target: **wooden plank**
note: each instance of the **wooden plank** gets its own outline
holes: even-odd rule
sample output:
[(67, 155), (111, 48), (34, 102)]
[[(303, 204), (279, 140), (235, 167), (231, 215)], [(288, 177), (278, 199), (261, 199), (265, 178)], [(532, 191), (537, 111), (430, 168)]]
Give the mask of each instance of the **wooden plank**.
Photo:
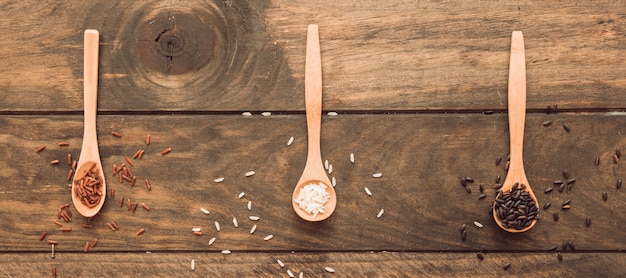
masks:
[[(231, 250), (235, 251), (266, 250), (342, 250), (346, 251), (393, 250), (431, 251), (488, 250), (544, 250), (568, 240), (574, 242), (577, 250), (624, 250), (626, 196), (615, 188), (617, 180), (624, 178), (623, 160), (616, 164), (611, 159), (616, 148), (626, 149), (622, 128), (626, 125), (626, 117), (621, 113), (567, 114), (529, 114), (526, 121), (525, 166), (530, 183), (537, 193), (541, 205), (548, 201), (553, 203), (533, 230), (522, 235), (510, 235), (498, 229), (488, 212), (495, 191), (492, 187), (496, 175), (505, 176), (504, 162), (495, 167), (496, 157), (506, 158), (508, 147), (507, 114), (491, 115), (476, 114), (324, 115), (322, 122), (322, 155), (334, 166), (331, 176), (337, 179), (338, 206), (334, 216), (321, 223), (307, 223), (299, 219), (291, 209), (290, 198), (305, 161), (305, 119), (303, 115), (243, 116), (236, 115), (120, 116), (98, 116), (98, 128), (100, 149), (105, 170), (122, 163), (138, 149), (145, 149), (145, 156), (131, 167), (138, 181), (135, 187), (120, 183), (109, 173), (106, 178), (109, 187), (115, 188), (115, 198), (108, 198), (100, 215), (93, 220), (91, 229), (81, 228), (88, 221), (76, 215), (71, 223), (62, 223), (72, 232), (61, 232), (55, 223), (58, 207), (70, 201), (65, 178), (70, 167), (64, 161), (68, 152), (78, 158), (82, 127), (82, 116), (1, 116), (0, 123), (5, 132), (0, 136), (0, 175), (3, 179), (0, 195), (1, 248), (6, 251), (46, 251), (49, 244), (38, 240), (42, 230), (48, 233), (47, 239), (59, 241), (58, 251), (82, 252), (84, 242), (99, 238), (99, 251)], [(555, 180), (562, 179), (563, 168), (576, 180), (570, 192), (541, 193)], [(140, 207), (133, 213), (118, 205), (119, 196), (151, 206), (149, 213)], [(458, 182), (465, 176), (474, 177), (469, 195)], [(478, 184), (484, 184), (487, 198), (479, 201)], [(461, 241), (459, 227), (467, 224), (467, 241)], [(560, 203), (571, 199), (571, 210), (559, 210)], [(113, 220), (121, 230), (114, 232), (106, 226)], [(144, 188), (143, 179), (151, 180), (152, 192)], [(194, 236), (193, 227), (202, 227), (203, 236)], [(144, 139), (149, 132), (153, 141), (146, 147)], [(34, 152), (40, 144), (48, 147), (41, 153)], [(172, 152), (162, 157), (161, 150), (172, 147)], [(557, 223), (551, 219), (554, 211), (561, 216)], [(56, 146), (59, 141), (69, 141), (69, 147)], [(593, 165), (596, 156), (602, 157), (600, 166)], [(134, 235), (141, 227), (147, 231), (141, 236)], [(585, 226), (585, 217), (593, 219), (590, 227)], [(551, 126), (542, 126), (544, 120), (554, 120)], [(57, 166), (48, 164), (53, 159), (62, 160)], [(221, 223), (221, 231), (217, 232), (213, 221)], [(600, 197), (605, 190), (609, 195), (606, 202)], [(570, 132), (563, 130), (561, 123), (569, 124)], [(208, 208), (210, 215), (202, 214), (200, 207)], [(484, 228), (474, 227), (473, 220), (482, 223)], [(121, 133), (121, 138), (111, 136), (112, 130)], [(349, 161), (350, 152), (355, 154), (355, 164)], [(239, 227), (233, 227), (232, 218), (237, 217)], [(255, 223), (258, 227), (254, 234), (248, 233)], [(291, 147), (286, 144), (292, 135), (295, 139)], [(365, 194), (364, 187), (371, 189), (372, 197)], [(251, 215), (260, 217), (259, 221), (248, 220)], [(217, 238), (213, 245), (207, 244), (212, 236)], [(380, 179), (371, 176), (378, 172), (384, 174)], [(247, 171), (255, 171), (256, 175), (245, 177)], [(213, 182), (218, 177), (225, 177), (222, 183)], [(376, 217), (381, 208), (385, 211), (381, 218)], [(263, 241), (266, 235), (273, 235), (274, 239)], [(252, 210), (247, 209), (247, 201), (252, 201)]]
[(626, 62), (622, 54), (626, 44), (624, 15), (619, 8), (624, 6), (624, 1), (593, 2), (567, 1), (549, 3), (528, 1), (514, 2), (422, 2), (395, 0), (330, 3), (326, 1), (218, 1), (214, 4), (197, 1), (127, 1), (92, 1), (84, 3), (27, 1), (5, 3), (0, 12), (0, 27), (11, 31), (19, 21), (20, 31), (0, 42), (2, 52), (0, 74), (0, 111), (7, 113), (62, 111), (80, 111), (82, 84), (82, 31), (87, 28), (97, 28), (101, 31), (100, 111), (303, 111), (304, 50), (307, 24), (314, 22), (320, 26), (324, 81), (324, 107), (329, 110), (350, 111), (461, 111), (504, 110), (506, 106), (508, 55), (511, 30), (521, 30), (525, 33), (528, 74), (528, 108), (541, 109), (556, 103), (561, 109), (582, 110), (624, 110), (626, 101)]
[[(57, 253), (56, 259), (50, 259), (49, 254), (14, 254), (0, 253), (4, 266), (0, 271), (1, 275), (15, 277), (31, 276), (46, 277), (51, 275), (52, 268), (56, 268), (57, 277), (99, 277), (103, 276), (130, 277), (136, 276), (169, 277), (175, 276), (196, 277), (212, 276), (217, 277), (245, 276), (264, 277), (288, 277), (287, 269), (297, 277), (301, 271), (304, 277), (410, 277), (414, 276), (427, 277), (492, 277), (498, 275), (524, 276), (531, 273), (533, 277), (620, 277), (626, 275), (626, 255), (622, 253), (562, 253), (563, 261), (559, 262), (554, 252), (540, 253), (484, 253), (484, 260), (480, 261), (474, 252), (460, 253), (362, 252), (330, 253), (234, 253), (227, 255), (206, 252), (152, 253), (91, 253), (87, 254), (79, 253)], [(505, 271), (502, 266), (511, 262), (511, 267)], [(334, 268), (334, 273), (327, 272), (324, 267)], [(281, 260), (285, 266), (281, 268), (275, 260)], [(195, 270), (191, 269), (191, 260), (194, 260)]]

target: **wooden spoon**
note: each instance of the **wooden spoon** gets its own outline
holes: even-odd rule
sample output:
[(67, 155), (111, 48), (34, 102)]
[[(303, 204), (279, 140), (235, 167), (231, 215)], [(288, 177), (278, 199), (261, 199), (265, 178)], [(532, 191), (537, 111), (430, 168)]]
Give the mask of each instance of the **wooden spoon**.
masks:
[[(72, 198), (74, 206), (80, 214), (86, 217), (91, 217), (97, 214), (104, 204), (106, 193), (106, 184), (104, 178), (103, 171), (98, 148), (96, 128), (97, 96), (98, 74), (99, 34), (98, 30), (86, 30), (84, 34), (84, 133), (81, 151), (76, 170), (72, 184)], [(85, 205), (77, 195), (77, 187), (76, 182), (82, 179), (90, 170), (96, 175), (100, 177), (101, 185), (101, 195), (98, 202), (92, 206)]]
[[(517, 182), (519, 186), (526, 185), (522, 192), (528, 192), (530, 197), (534, 202), (538, 212), (538, 205), (536, 197), (531, 188), (525, 173), (523, 162), (523, 142), (526, 107), (526, 81), (525, 54), (523, 36), (521, 31), (512, 32), (508, 87), (508, 112), (510, 139), (510, 162), (508, 172), (498, 197), (499, 197), (505, 192), (510, 192)], [(517, 233), (524, 232), (532, 228), (537, 222), (536, 218), (532, 220), (529, 226), (519, 229), (504, 226), (497, 214), (496, 202), (494, 202), (493, 209), (493, 217), (498, 226), (507, 231), (513, 233)]]
[[(314, 24), (308, 25), (305, 70), (305, 100), (308, 138), (308, 150), (307, 159), (303, 173), (294, 190), (292, 200), (292, 204), (295, 211), (301, 218), (307, 221), (321, 221), (327, 218), (334, 212), (336, 205), (336, 194), (326, 173), (322, 162), (320, 146), (321, 115), (322, 109), (322, 84), (321, 59), (319, 41), (318, 26)], [(325, 190), (328, 194), (329, 198), (323, 206), (323, 212), (317, 214), (308, 212), (301, 208), (296, 201), (302, 188), (312, 183), (325, 185)]]

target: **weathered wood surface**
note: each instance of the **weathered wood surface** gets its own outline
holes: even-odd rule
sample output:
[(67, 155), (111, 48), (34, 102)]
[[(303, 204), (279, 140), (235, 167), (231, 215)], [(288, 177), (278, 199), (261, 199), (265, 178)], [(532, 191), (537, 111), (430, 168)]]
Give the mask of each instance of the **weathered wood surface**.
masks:
[(319, 23), (324, 77), (325, 109), (347, 111), (426, 110), (430, 111), (505, 110), (509, 43), (511, 31), (520, 30), (525, 33), (528, 68), (528, 109), (542, 109), (557, 102), (562, 109), (622, 110), (626, 101), (626, 61), (623, 54), (626, 43), (623, 1), (558, 1), (471, 2), (379, 1), (211, 1), (125, 1), (5, 1), (0, 9), (0, 26), (5, 30), (19, 29), (1, 41), (0, 74), (0, 111), (79, 111), (82, 86), (82, 31), (93, 27), (101, 31), (100, 84), (100, 111), (241, 111), (303, 111), (304, 53), (307, 23)]
[[(59, 253), (54, 260), (50, 259), (50, 254), (0, 254), (4, 266), (0, 270), (0, 274), (6, 277), (51, 277), (52, 268), (56, 268), (57, 277), (135, 277), (140, 276), (163, 277), (288, 277), (287, 269), (297, 277), (301, 271), (304, 277), (482, 277), (508, 276), (523, 277), (528, 276), (527, 271), (533, 271), (532, 277), (597, 277), (601, 272), (603, 277), (623, 277), (626, 273), (626, 253), (562, 253), (563, 261), (559, 262), (554, 252), (536, 253), (485, 253), (483, 262), (479, 260), (474, 252), (464, 253), (359, 252), (333, 253), (234, 253), (227, 255), (203, 252), (155, 253), (146, 254), (146, 252), (121, 254), (99, 253), (82, 254), (78, 253)], [(507, 270), (503, 270), (503, 266), (511, 262), (511, 267)], [(334, 273), (327, 272), (324, 267), (334, 268)], [(281, 260), (285, 265), (282, 269), (276, 260)], [(194, 260), (195, 270), (191, 270), (191, 260)]]

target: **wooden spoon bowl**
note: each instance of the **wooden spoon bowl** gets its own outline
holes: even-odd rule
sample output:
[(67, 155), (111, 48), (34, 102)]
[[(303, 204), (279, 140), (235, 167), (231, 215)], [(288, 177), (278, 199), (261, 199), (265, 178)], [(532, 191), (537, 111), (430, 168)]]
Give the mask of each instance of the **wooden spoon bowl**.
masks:
[[(523, 162), (523, 142), (526, 107), (526, 81), (525, 58), (524, 44), (522, 32), (518, 31), (512, 32), (508, 90), (508, 110), (510, 141), (510, 162), (508, 172), (500, 192), (493, 204), (493, 217), (498, 226), (508, 232), (515, 233), (521, 233), (529, 230), (536, 224), (539, 211), (536, 197), (532, 190), (525, 173)], [(509, 213), (512, 205), (514, 211), (518, 209), (519, 205), (515, 205), (520, 198), (524, 206), (521, 210), (525, 216), (520, 221), (525, 224), (521, 226), (511, 227), (508, 223), (504, 223), (500, 216), (509, 216), (512, 221), (518, 221), (519, 218)], [(504, 201), (502, 197), (512, 191), (517, 195)], [(511, 203), (507, 203), (512, 199)]]
[[(308, 138), (308, 150), (307, 159), (303, 173), (294, 190), (292, 198), (292, 205), (297, 215), (307, 221), (321, 221), (327, 218), (334, 212), (336, 205), (336, 194), (323, 166), (320, 147), (320, 141), (322, 102), (322, 87), (321, 58), (319, 42), (318, 26), (313, 24), (308, 26), (307, 37), (305, 76), (305, 100)], [(300, 205), (297, 200), (300, 193), (303, 188), (311, 184), (323, 185), (327, 195), (328, 199), (323, 205), (322, 212), (318, 213), (311, 213), (306, 211)]]
[[(85, 30), (84, 36), (84, 131), (81, 151), (73, 181), (71, 191), (73, 204), (79, 213), (86, 217), (93, 217), (99, 212), (104, 203), (106, 195), (106, 184), (104, 176), (98, 148), (96, 128), (97, 101), (99, 38), (99, 32), (96, 30)], [(90, 193), (82, 194), (77, 184), (80, 181), (90, 172), (94, 175), (99, 177), (99, 185), (97, 189), (101, 194), (90, 202), (84, 200), (84, 195), (95, 195)]]

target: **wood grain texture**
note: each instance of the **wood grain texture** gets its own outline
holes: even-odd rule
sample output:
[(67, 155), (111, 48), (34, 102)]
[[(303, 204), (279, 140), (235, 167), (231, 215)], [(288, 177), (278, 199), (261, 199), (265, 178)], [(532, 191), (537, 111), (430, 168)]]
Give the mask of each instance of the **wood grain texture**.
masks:
[[(127, 277), (147, 276), (156, 277), (211, 277), (289, 277), (286, 270), (290, 270), (297, 276), (302, 271), (306, 277), (443, 277), (469, 277), (520, 276), (528, 275), (526, 271), (534, 271), (532, 277), (620, 277), (626, 275), (626, 255), (622, 253), (562, 253), (563, 261), (559, 263), (554, 252), (536, 253), (485, 253), (483, 262), (479, 260), (474, 252), (462, 253), (417, 253), (395, 252), (295, 253), (234, 253), (227, 255), (206, 252), (152, 253), (86, 253), (58, 253), (55, 259), (50, 259), (49, 254), (0, 254), (4, 267), (0, 271), (3, 276), (22, 277), (27, 276), (50, 277), (52, 268), (56, 268), (58, 277), (100, 277), (104, 276)], [(332, 267), (335, 273), (328, 273), (324, 267)], [(282, 260), (286, 267), (281, 268), (276, 260)], [(502, 266), (511, 262), (511, 267), (505, 271)], [(195, 260), (195, 270), (191, 270), (191, 260)]]
[(82, 30), (95, 27), (102, 33), (100, 72), (100, 111), (303, 111), (304, 54), (307, 23), (319, 23), (324, 77), (324, 108), (341, 111), (464, 111), (505, 110), (510, 31), (521, 30), (526, 36), (528, 75), (528, 108), (541, 109), (556, 103), (561, 109), (582, 110), (623, 110), (626, 102), (626, 62), (622, 54), (626, 43), (624, 14), (619, 11), (624, 1), (601, 1), (597, 2), (561, 1), (557, 4), (531, 1), (504, 2), (372, 1), (265, 1), (131, 1), (120, 1), (59, 2), (21, 1), (4, 3), (0, 12), (0, 27), (6, 29), (21, 28), (0, 43), (3, 54), (0, 58), (0, 109), (2, 113), (80, 111)]
[[(620, 127), (626, 126), (626, 116), (614, 113), (581, 116), (566, 114), (528, 114), (525, 137), (525, 168), (541, 205), (549, 201), (553, 206), (542, 212), (540, 220), (532, 230), (522, 235), (511, 235), (497, 228), (490, 213), (495, 175), (505, 176), (504, 163), (495, 166), (495, 158), (508, 156), (507, 115), (356, 115), (324, 116), (322, 122), (322, 156), (332, 164), (338, 199), (337, 209), (332, 217), (321, 223), (307, 223), (296, 216), (289, 203), (292, 191), (306, 160), (305, 120), (303, 115), (253, 116), (100, 116), (98, 126), (100, 150), (109, 188), (115, 188), (115, 197), (107, 199), (100, 216), (93, 219), (91, 230), (80, 227), (88, 220), (77, 216), (65, 226), (74, 230), (64, 233), (54, 223), (58, 207), (69, 202), (66, 179), (68, 164), (49, 165), (49, 161), (78, 154), (82, 124), (80, 116), (2, 116), (0, 122), (8, 133), (2, 135), (0, 176), (5, 178), (0, 196), (3, 225), (0, 229), (4, 251), (43, 251), (50, 247), (37, 239), (43, 230), (48, 232), (48, 239), (59, 240), (58, 251), (81, 251), (85, 241), (98, 238), (101, 251), (252, 250), (345, 251), (394, 250), (418, 251), (503, 250), (542, 251), (568, 240), (575, 242), (577, 251), (624, 250), (626, 196), (614, 184), (626, 174), (621, 163), (615, 164), (611, 159), (616, 148), (626, 148)], [(139, 182), (135, 187), (120, 183), (107, 171), (140, 148), (146, 150), (144, 157), (131, 167)], [(565, 168), (576, 181), (570, 191), (543, 193), (560, 175)], [(149, 212), (139, 208), (134, 213), (127, 211), (126, 200), (143, 203), (152, 207)], [(466, 175), (474, 178), (469, 195), (460, 184), (460, 179)], [(467, 225), (467, 241), (461, 241), (459, 229), (463, 223)], [(479, 201), (478, 184), (484, 185), (487, 198)], [(113, 220), (121, 227), (115, 233), (105, 225)], [(560, 204), (569, 198), (572, 209), (560, 210)], [(203, 235), (199, 237), (192, 234), (193, 227), (202, 227)], [(153, 142), (147, 147), (143, 140), (149, 132)], [(150, 179), (153, 191), (148, 191), (142, 181)], [(55, 146), (58, 141), (70, 141), (69, 147)], [(547, 119), (555, 120), (551, 126), (544, 127), (541, 123)], [(45, 151), (35, 153), (38, 145), (48, 145)], [(571, 132), (564, 131), (560, 123), (569, 123)], [(162, 157), (160, 151), (172, 147), (172, 152)], [(551, 219), (555, 211), (561, 216), (557, 223)], [(601, 201), (604, 190), (609, 194), (608, 202)], [(254, 234), (248, 233), (254, 223), (259, 226)], [(600, 166), (594, 166), (595, 156), (601, 156)], [(474, 227), (473, 220), (485, 224), (483, 228)], [(134, 235), (141, 227), (147, 231), (141, 236)], [(260, 221), (248, 220), (249, 215), (260, 216)], [(593, 219), (590, 227), (585, 226), (585, 217)], [(111, 131), (121, 132), (122, 138), (111, 136)], [(349, 161), (349, 153), (355, 153), (355, 164)], [(371, 176), (376, 172), (384, 173), (379, 180)], [(290, 147), (286, 143), (292, 135), (296, 138)], [(119, 207), (119, 196), (125, 196), (123, 207)], [(380, 219), (376, 217), (380, 208), (386, 211)], [(212, 236), (218, 238), (212, 246), (207, 243)], [(202, 214), (200, 207), (208, 208), (210, 215)], [(221, 223), (221, 231), (216, 231), (214, 221)], [(245, 177), (247, 171), (256, 171), (255, 176)], [(218, 177), (226, 178), (221, 184), (213, 182)], [(232, 217), (237, 218), (239, 227), (233, 227)], [(266, 235), (275, 235), (271, 241), (262, 240)], [(368, 187), (373, 194), (368, 197), (363, 188)], [(252, 201), (252, 211), (246, 209), (247, 201)]]

